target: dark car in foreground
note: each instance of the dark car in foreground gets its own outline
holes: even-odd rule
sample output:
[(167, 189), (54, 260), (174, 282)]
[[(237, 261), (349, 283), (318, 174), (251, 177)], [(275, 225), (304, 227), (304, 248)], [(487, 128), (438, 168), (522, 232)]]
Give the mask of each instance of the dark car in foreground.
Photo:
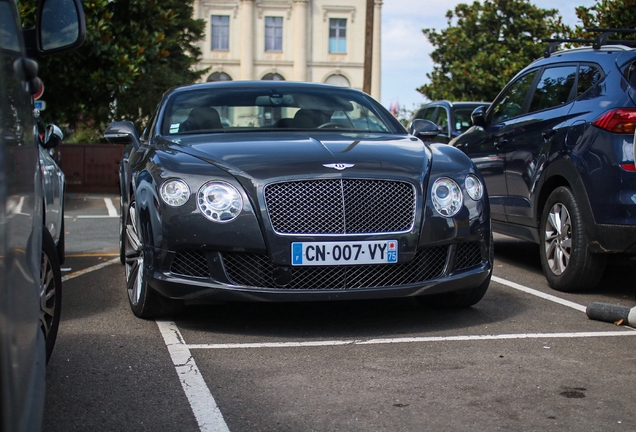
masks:
[(453, 102), (446, 100), (439, 100), (422, 105), (412, 116), (411, 121), (418, 119), (430, 120), (437, 125), (440, 133), (432, 140), (435, 142), (449, 143), (449, 141), (467, 131), (472, 125), (471, 115), (474, 110), (479, 107), (487, 108), (490, 104), (487, 102), (472, 102), (468, 101), (462, 102)]
[(529, 65), (510, 81), (488, 109), (478, 109), (472, 116), (474, 127), (450, 143), (470, 156), (480, 169), (488, 189), (494, 231), (539, 243), (542, 267), (550, 286), (560, 291), (580, 291), (593, 288), (598, 284), (608, 262), (633, 266), (636, 258), (636, 169), (634, 165), (634, 136), (636, 121), (636, 50), (618, 41), (607, 41), (610, 32), (590, 41), (594, 46), (552, 52), (559, 41), (553, 41), (545, 56)]
[[(404, 129), (394, 117), (372, 98), (360, 91), (318, 84), (260, 81), (206, 83), (168, 90), (141, 137), (130, 122), (115, 122), (104, 133), (109, 142), (130, 144), (132, 148), (122, 167), (122, 257), (125, 264), (130, 305), (136, 316), (147, 317), (170, 313), (184, 303), (223, 300), (248, 301), (300, 301), (429, 296), (432, 301), (451, 306), (470, 306), (479, 301), (487, 290), (492, 269), (491, 239), (489, 212), (480, 175), (468, 156), (448, 145), (427, 145)], [(421, 120), (411, 130), (426, 137), (436, 126)], [(219, 119), (225, 117), (231, 126), (223, 125)]]
[(61, 280), (56, 246), (45, 224), (42, 170), (46, 168), (40, 165), (39, 146), (53, 145), (55, 139), (52, 134), (45, 134), (42, 142), (37, 132), (33, 96), (41, 88), (37, 62), (26, 55), (50, 54), (66, 51), (81, 44), (84, 37), (84, 18), (80, 0), (39, 0), (35, 29), (22, 30), (16, 0), (0, 0), (0, 275), (0, 400), (0, 431), (37, 431), (41, 429), (44, 408), (45, 386), (45, 364), (52, 351), (59, 321)]

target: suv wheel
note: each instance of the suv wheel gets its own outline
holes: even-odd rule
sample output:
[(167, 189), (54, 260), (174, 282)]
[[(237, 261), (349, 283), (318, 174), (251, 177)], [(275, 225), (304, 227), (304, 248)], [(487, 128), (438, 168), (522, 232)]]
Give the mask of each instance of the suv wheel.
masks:
[(573, 292), (590, 290), (596, 286), (601, 279), (605, 266), (605, 255), (593, 254), (588, 251), (588, 241), (585, 235), (580, 208), (570, 189), (566, 187), (559, 187), (552, 192), (548, 198), (541, 218), (540, 231), (540, 251), (542, 268), (549, 284), (553, 289), (564, 292)]

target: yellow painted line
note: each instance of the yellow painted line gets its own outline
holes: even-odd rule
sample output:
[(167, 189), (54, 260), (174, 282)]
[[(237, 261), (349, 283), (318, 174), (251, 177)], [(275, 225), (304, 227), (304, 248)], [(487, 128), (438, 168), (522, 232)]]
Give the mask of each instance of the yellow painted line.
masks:
[(119, 258), (115, 258), (105, 262), (85, 269), (71, 273), (62, 277), (62, 283), (70, 279), (75, 278), (111, 265), (120, 262)]

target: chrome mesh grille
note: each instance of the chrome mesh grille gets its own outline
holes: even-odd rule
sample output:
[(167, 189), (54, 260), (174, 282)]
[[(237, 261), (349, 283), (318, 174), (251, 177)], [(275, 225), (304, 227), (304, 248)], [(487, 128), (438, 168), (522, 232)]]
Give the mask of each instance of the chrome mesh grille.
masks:
[(442, 276), (445, 266), (447, 256), (448, 246), (441, 246), (429, 248), (420, 249), (412, 261), (403, 263), (374, 265), (346, 266), (291, 267), (291, 282), (283, 286), (277, 285), (274, 281), (274, 272), (277, 268), (266, 255), (262, 255), (243, 253), (226, 253), (222, 254), (227, 276), (231, 282), (238, 285), (280, 289), (313, 289), (317, 290), (340, 289), (353, 289), (403, 285), (425, 281)]
[(205, 253), (200, 251), (192, 251), (184, 250), (176, 253), (171, 265), (170, 270), (172, 274), (194, 277), (206, 278), (210, 277), (210, 274), (205, 255)]
[(272, 226), (277, 233), (286, 234), (358, 234), (404, 232), (408, 231), (413, 227), (415, 216), (415, 189), (410, 183), (396, 181), (349, 179), (320, 179), (316, 180), (285, 182), (268, 185), (265, 190), (265, 199)]

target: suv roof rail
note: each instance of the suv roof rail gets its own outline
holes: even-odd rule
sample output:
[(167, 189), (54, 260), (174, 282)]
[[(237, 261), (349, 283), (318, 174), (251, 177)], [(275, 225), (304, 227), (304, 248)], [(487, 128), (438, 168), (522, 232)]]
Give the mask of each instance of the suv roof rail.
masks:
[(598, 50), (603, 46), (617, 44), (628, 46), (636, 46), (636, 40), (626, 40), (622, 39), (618, 40), (612, 39), (610, 41), (609, 36), (616, 33), (627, 34), (636, 34), (636, 29), (606, 28), (584, 28), (585, 31), (593, 33), (601, 33), (593, 39), (562, 39), (558, 38), (554, 39), (542, 39), (542, 42), (549, 42), (548, 46), (544, 52), (544, 57), (547, 58), (553, 54), (558, 46), (563, 43), (568, 43), (591, 44), (594, 50)]

